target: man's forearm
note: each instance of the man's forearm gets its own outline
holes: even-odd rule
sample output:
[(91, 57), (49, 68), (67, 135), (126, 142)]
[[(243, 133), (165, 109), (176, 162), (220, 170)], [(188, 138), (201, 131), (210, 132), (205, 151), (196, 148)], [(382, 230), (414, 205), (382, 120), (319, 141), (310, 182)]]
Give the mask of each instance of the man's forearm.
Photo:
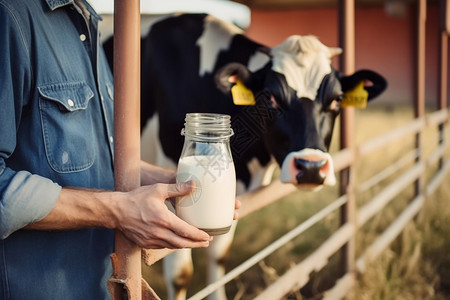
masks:
[(85, 228), (95, 228), (99, 227), (110, 228), (115, 228), (116, 219), (114, 212), (115, 203), (114, 199), (121, 196), (116, 191), (113, 198), (113, 192), (72, 188), (63, 188), (55, 205), (48, 215), (43, 219), (37, 222), (30, 224), (24, 228), (28, 229), (49, 230), (65, 230)]

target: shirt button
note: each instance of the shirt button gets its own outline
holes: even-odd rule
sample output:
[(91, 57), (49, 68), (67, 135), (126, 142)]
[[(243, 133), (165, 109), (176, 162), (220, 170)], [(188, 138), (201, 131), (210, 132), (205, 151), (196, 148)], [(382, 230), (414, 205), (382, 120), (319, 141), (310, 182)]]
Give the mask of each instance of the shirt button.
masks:
[(110, 136), (109, 139), (110, 143), (113, 143), (113, 136)]
[(73, 107), (74, 105), (74, 104), (73, 100), (69, 99), (68, 98), (67, 102), (70, 107)]
[(81, 34), (80, 37), (80, 39), (83, 43), (86, 39), (86, 35), (85, 34)]
[(108, 95), (112, 100), (113, 98), (113, 93), (112, 89), (108, 86), (107, 85), (107, 91)]

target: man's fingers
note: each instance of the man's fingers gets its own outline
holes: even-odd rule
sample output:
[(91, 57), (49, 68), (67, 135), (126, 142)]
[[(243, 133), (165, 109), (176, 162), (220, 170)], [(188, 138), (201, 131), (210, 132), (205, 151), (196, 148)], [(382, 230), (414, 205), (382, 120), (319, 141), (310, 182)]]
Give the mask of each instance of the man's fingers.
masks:
[(175, 215), (176, 214), (171, 214), (170, 223), (171, 221), (171, 229), (174, 233), (175, 234), (183, 238), (185, 238), (194, 241), (209, 241), (213, 238), (212, 237), (202, 230), (199, 229), (189, 224)]
[(183, 196), (187, 195), (193, 191), (195, 187), (195, 182), (193, 181), (189, 181), (185, 182), (182, 182), (174, 184), (159, 184), (163, 187), (161, 187), (163, 195), (162, 195), (165, 199), (175, 197)]
[(172, 249), (195, 248), (204, 248), (209, 246), (210, 240), (204, 241), (196, 241), (190, 240), (180, 236), (169, 230), (168, 230), (164, 239), (152, 240), (150, 244), (143, 245), (143, 248), (152, 249), (156, 249), (165, 248)]

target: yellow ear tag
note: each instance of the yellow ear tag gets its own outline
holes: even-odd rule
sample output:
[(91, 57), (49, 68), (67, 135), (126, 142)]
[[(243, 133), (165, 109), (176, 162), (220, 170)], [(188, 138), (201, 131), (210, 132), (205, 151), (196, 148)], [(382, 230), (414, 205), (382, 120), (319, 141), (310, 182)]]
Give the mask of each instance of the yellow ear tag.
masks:
[(341, 107), (349, 107), (366, 108), (367, 103), (368, 99), (368, 93), (364, 88), (364, 81), (362, 81), (356, 85), (353, 89), (346, 92), (344, 98), (341, 103)]
[(255, 98), (253, 92), (249, 89), (239, 80), (237, 80), (236, 84), (231, 88), (232, 98), (233, 96), (233, 101), (235, 105), (255, 105)]

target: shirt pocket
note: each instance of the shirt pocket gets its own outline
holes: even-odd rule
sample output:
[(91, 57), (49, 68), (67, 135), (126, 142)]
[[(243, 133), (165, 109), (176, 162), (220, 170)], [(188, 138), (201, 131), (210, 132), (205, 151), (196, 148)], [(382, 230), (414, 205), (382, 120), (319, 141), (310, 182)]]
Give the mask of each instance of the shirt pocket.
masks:
[(89, 102), (93, 98), (94, 94), (90, 87), (84, 82), (73, 82), (48, 85), (38, 87), (39, 95), (39, 103), (41, 118), (41, 122), (46, 155), (51, 168), (58, 173), (69, 173), (82, 171), (91, 167), (95, 161), (94, 124), (93, 120), (94, 116), (89, 108)]

